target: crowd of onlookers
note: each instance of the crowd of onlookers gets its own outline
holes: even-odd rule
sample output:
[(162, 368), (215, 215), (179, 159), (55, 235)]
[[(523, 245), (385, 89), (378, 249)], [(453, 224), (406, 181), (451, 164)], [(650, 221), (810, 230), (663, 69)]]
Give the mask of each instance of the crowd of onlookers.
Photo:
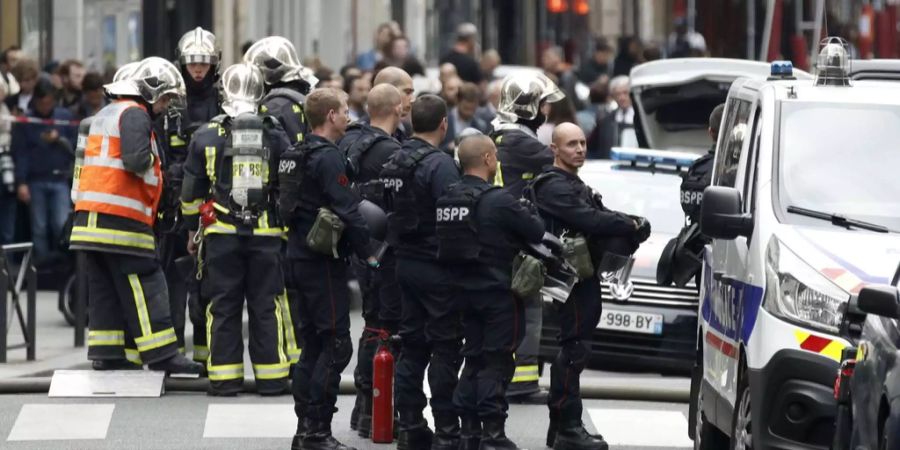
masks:
[[(38, 262), (52, 262), (60, 257), (57, 243), (71, 207), (69, 193), (77, 134), (77, 122), (94, 114), (107, 104), (102, 85), (110, 82), (115, 70), (89, 71), (82, 62), (72, 59), (40, 67), (36, 61), (17, 47), (9, 47), (0, 54), (0, 245), (17, 241), (31, 234)], [(467, 127), (490, 133), (500, 97), (502, 65), (500, 54), (494, 49), (480, 50), (477, 27), (469, 22), (459, 25), (452, 47), (441, 57), (437, 70), (427, 71), (418, 56), (416, 48), (396, 22), (388, 22), (378, 26), (372, 48), (358, 55), (353, 62), (337, 70), (327, 67), (316, 57), (306, 58), (302, 63), (313, 70), (321, 86), (333, 87), (348, 92), (351, 119), (366, 120), (365, 103), (375, 73), (388, 66), (400, 67), (412, 76), (416, 93), (438, 93), (449, 105), (449, 129), (443, 146), (452, 147), (456, 137)], [(600, 36), (593, 41), (590, 55), (576, 66), (567, 61), (563, 48), (550, 46), (541, 51), (539, 68), (566, 93), (566, 100), (548, 105), (542, 111), (548, 120), (538, 131), (538, 139), (548, 144), (555, 124), (570, 122), (580, 124), (588, 138), (588, 157), (607, 158), (611, 147), (618, 145), (636, 145), (628, 75), (635, 65), (663, 57), (702, 56), (706, 49), (702, 36), (678, 22), (665, 47), (646, 45), (632, 37), (619, 38), (616, 49), (608, 39)], [(14, 173), (3, 176), (4, 167), (15, 166)]]

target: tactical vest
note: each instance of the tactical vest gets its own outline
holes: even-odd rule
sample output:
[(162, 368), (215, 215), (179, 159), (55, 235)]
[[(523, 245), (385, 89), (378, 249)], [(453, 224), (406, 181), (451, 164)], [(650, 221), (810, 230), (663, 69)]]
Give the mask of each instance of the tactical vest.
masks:
[(381, 173), (381, 177), (384, 184), (386, 204), (388, 212), (388, 225), (389, 231), (388, 242), (395, 246), (400, 236), (415, 233), (422, 227), (432, 226), (435, 222), (435, 214), (433, 209), (426, 207), (431, 203), (430, 194), (417, 187), (415, 181), (415, 172), (418, 165), (429, 155), (441, 151), (433, 147), (428, 146), (419, 148), (411, 152), (403, 151), (395, 153), (385, 166)]
[[(296, 136), (288, 136), (292, 144), (304, 141), (307, 128), (305, 114), (303, 108), (305, 104), (305, 95), (293, 89), (283, 87), (279, 87), (271, 90), (263, 99), (261, 103), (261, 111), (265, 113), (273, 113), (267, 110), (266, 104), (273, 98), (283, 98), (287, 99), (291, 102), (292, 110), (301, 124), (301, 129)], [(284, 125), (284, 119), (280, 117), (278, 119)]]
[(279, 191), (279, 212), (284, 223), (290, 223), (299, 219), (305, 211), (307, 216), (314, 217), (319, 206), (324, 203), (320, 189), (312, 185), (313, 180), (308, 177), (307, 166), (309, 159), (314, 152), (330, 145), (324, 142), (304, 143), (293, 144), (289, 149), (281, 154), (278, 169)]
[(365, 133), (361, 138), (357, 140), (348, 148), (345, 156), (347, 160), (348, 171), (348, 175), (353, 182), (353, 188), (362, 198), (370, 201), (380, 206), (385, 205), (385, 187), (383, 181), (379, 179), (361, 180), (361, 161), (365, 154), (378, 143), (392, 138), (378, 133)]
[(680, 203), (685, 214), (695, 222), (699, 219), (701, 205), (702, 203), (703, 192), (711, 183), (713, 156), (711, 153), (702, 157), (695, 162), (684, 177), (680, 189)]
[(475, 219), (476, 209), (479, 201), (485, 193), (499, 187), (483, 185), (475, 186), (464, 184), (460, 182), (449, 187), (447, 191), (436, 203), (436, 234), (438, 241), (438, 260), (444, 262), (466, 262), (477, 261), (481, 255), (482, 248)]

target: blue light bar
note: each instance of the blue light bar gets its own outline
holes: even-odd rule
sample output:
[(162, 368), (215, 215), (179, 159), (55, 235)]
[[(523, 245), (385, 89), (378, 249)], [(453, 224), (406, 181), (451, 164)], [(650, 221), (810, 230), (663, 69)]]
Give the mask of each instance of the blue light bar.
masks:
[(628, 161), (636, 164), (638, 163), (659, 166), (661, 165), (675, 167), (689, 167), (701, 155), (687, 152), (663, 150), (655, 150), (635, 148), (613, 147), (611, 150), (611, 159), (618, 161)]
[(778, 61), (773, 61), (771, 64), (771, 70), (770, 75), (774, 77), (789, 77), (793, 76), (793, 66), (791, 61), (780, 60)]

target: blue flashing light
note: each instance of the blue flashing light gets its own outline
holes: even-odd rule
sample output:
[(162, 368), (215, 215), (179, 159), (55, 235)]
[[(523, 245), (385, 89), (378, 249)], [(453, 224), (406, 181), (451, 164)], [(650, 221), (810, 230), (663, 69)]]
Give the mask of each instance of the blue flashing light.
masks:
[(789, 77), (793, 76), (793, 66), (791, 61), (786, 61), (782, 60), (780, 61), (773, 61), (771, 64), (771, 70), (770, 74), (774, 77)]
[(659, 165), (677, 167), (690, 167), (694, 161), (698, 158), (698, 155), (690, 153), (674, 151), (667, 151), (631, 148), (613, 147), (611, 151), (610, 159), (618, 161), (626, 161), (638, 164), (655, 166)]

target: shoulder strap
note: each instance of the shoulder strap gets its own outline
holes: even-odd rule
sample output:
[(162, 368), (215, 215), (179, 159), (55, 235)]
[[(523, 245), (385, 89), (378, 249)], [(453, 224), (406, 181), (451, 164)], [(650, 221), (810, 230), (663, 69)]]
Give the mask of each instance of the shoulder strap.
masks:
[(301, 105), (305, 103), (305, 96), (299, 92), (295, 90), (283, 87), (279, 87), (271, 90), (266, 96), (263, 101), (278, 97), (286, 98), (296, 104), (301, 104)]
[(546, 180), (554, 176), (552, 172), (545, 171), (539, 174), (526, 185), (523, 191), (523, 197), (537, 206), (536, 192), (535, 191), (538, 185), (542, 183)]

